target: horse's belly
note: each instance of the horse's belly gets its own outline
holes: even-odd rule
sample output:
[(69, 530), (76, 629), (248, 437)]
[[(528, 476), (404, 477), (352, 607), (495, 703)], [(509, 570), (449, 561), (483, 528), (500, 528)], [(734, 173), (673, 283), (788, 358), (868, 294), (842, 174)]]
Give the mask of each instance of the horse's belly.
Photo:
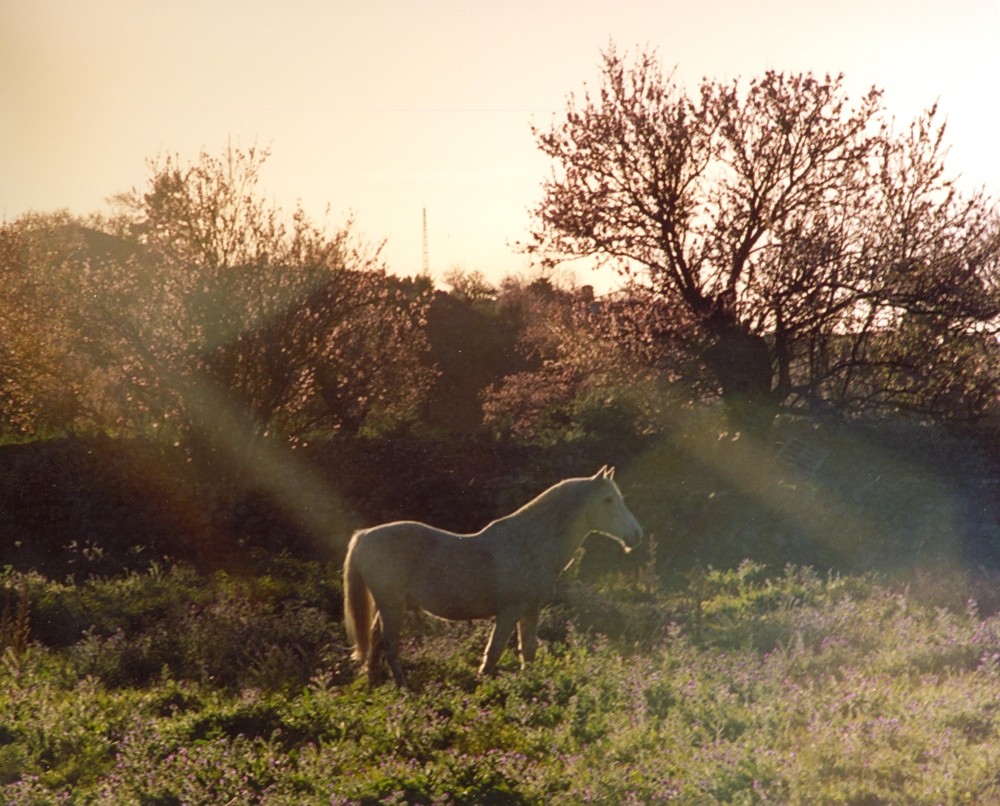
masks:
[(422, 590), (416, 591), (411, 604), (424, 610), (437, 617), (452, 620), (463, 620), (493, 617), (497, 609), (495, 592), (492, 585), (469, 584), (469, 580), (462, 581), (458, 580), (437, 580), (429, 584), (421, 586)]
[(457, 607), (445, 606), (441, 607), (435, 606), (433, 607), (423, 607), (425, 611), (438, 618), (448, 620), (461, 621), (490, 618), (496, 615), (496, 608), (481, 608)]
[(489, 546), (478, 539), (445, 533), (417, 523), (399, 522), (379, 527), (361, 534), (356, 550), (359, 567), (379, 606), (387, 606), (391, 602), (426, 611), (438, 617), (454, 620), (486, 618), (496, 614), (499, 588), (497, 565)]
[(493, 617), (496, 613), (496, 603), (483, 600), (465, 598), (460, 600), (436, 595), (438, 596), (423, 597), (423, 601), (413, 603), (422, 609), (440, 618), (452, 620), (463, 620)]
[(484, 618), (495, 615), (497, 606), (496, 565), (487, 547), (469, 537), (453, 540), (439, 541), (414, 557), (409, 569), (410, 573), (406, 584), (408, 604), (426, 611), (437, 617), (453, 620), (462, 620)]

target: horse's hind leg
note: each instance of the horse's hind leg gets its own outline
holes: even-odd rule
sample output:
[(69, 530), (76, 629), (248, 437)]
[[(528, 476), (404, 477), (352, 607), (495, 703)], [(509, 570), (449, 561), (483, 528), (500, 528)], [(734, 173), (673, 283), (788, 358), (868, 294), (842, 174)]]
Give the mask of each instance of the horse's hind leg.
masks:
[(384, 652), (384, 640), (381, 613), (377, 611), (371, 626), (369, 655), (367, 659), (367, 669), (369, 685), (373, 687), (379, 683), (380, 675), (380, 667)]
[(406, 683), (401, 664), (399, 651), (400, 645), (400, 634), (403, 617), (402, 607), (381, 611), (382, 635), (381, 645), (384, 650), (397, 687), (404, 688)]

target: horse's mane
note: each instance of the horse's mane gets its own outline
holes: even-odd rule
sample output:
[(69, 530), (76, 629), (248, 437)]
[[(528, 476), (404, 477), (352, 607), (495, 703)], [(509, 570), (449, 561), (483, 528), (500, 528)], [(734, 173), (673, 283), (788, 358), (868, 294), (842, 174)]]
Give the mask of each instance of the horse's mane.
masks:
[(545, 490), (513, 512), (492, 522), (485, 528), (515, 519), (521, 520), (528, 518), (535, 520), (543, 520), (554, 515), (562, 515), (567, 505), (574, 506), (589, 487), (588, 482), (593, 482), (592, 478), (574, 478), (561, 481)]

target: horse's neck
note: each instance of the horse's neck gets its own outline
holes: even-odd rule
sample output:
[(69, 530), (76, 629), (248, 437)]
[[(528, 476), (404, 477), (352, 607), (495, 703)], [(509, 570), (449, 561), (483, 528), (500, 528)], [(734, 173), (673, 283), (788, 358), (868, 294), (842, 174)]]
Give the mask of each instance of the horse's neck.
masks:
[(560, 571), (569, 563), (587, 535), (587, 531), (580, 516), (581, 503), (584, 491), (573, 488), (552, 489), (511, 515), (492, 524), (487, 530), (497, 526), (496, 533), (503, 540), (511, 539), (521, 541), (523, 550), (536, 556), (539, 561)]

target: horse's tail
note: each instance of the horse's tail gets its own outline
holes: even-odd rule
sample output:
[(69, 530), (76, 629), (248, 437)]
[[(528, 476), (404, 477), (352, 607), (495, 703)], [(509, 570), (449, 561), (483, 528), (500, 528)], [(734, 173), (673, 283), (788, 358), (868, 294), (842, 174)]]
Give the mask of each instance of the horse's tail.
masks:
[(369, 590), (358, 569), (355, 554), (357, 546), (357, 533), (350, 544), (344, 565), (344, 613), (347, 636), (354, 646), (353, 658), (359, 662), (367, 662), (370, 646), (370, 633), (372, 622), (373, 601)]

